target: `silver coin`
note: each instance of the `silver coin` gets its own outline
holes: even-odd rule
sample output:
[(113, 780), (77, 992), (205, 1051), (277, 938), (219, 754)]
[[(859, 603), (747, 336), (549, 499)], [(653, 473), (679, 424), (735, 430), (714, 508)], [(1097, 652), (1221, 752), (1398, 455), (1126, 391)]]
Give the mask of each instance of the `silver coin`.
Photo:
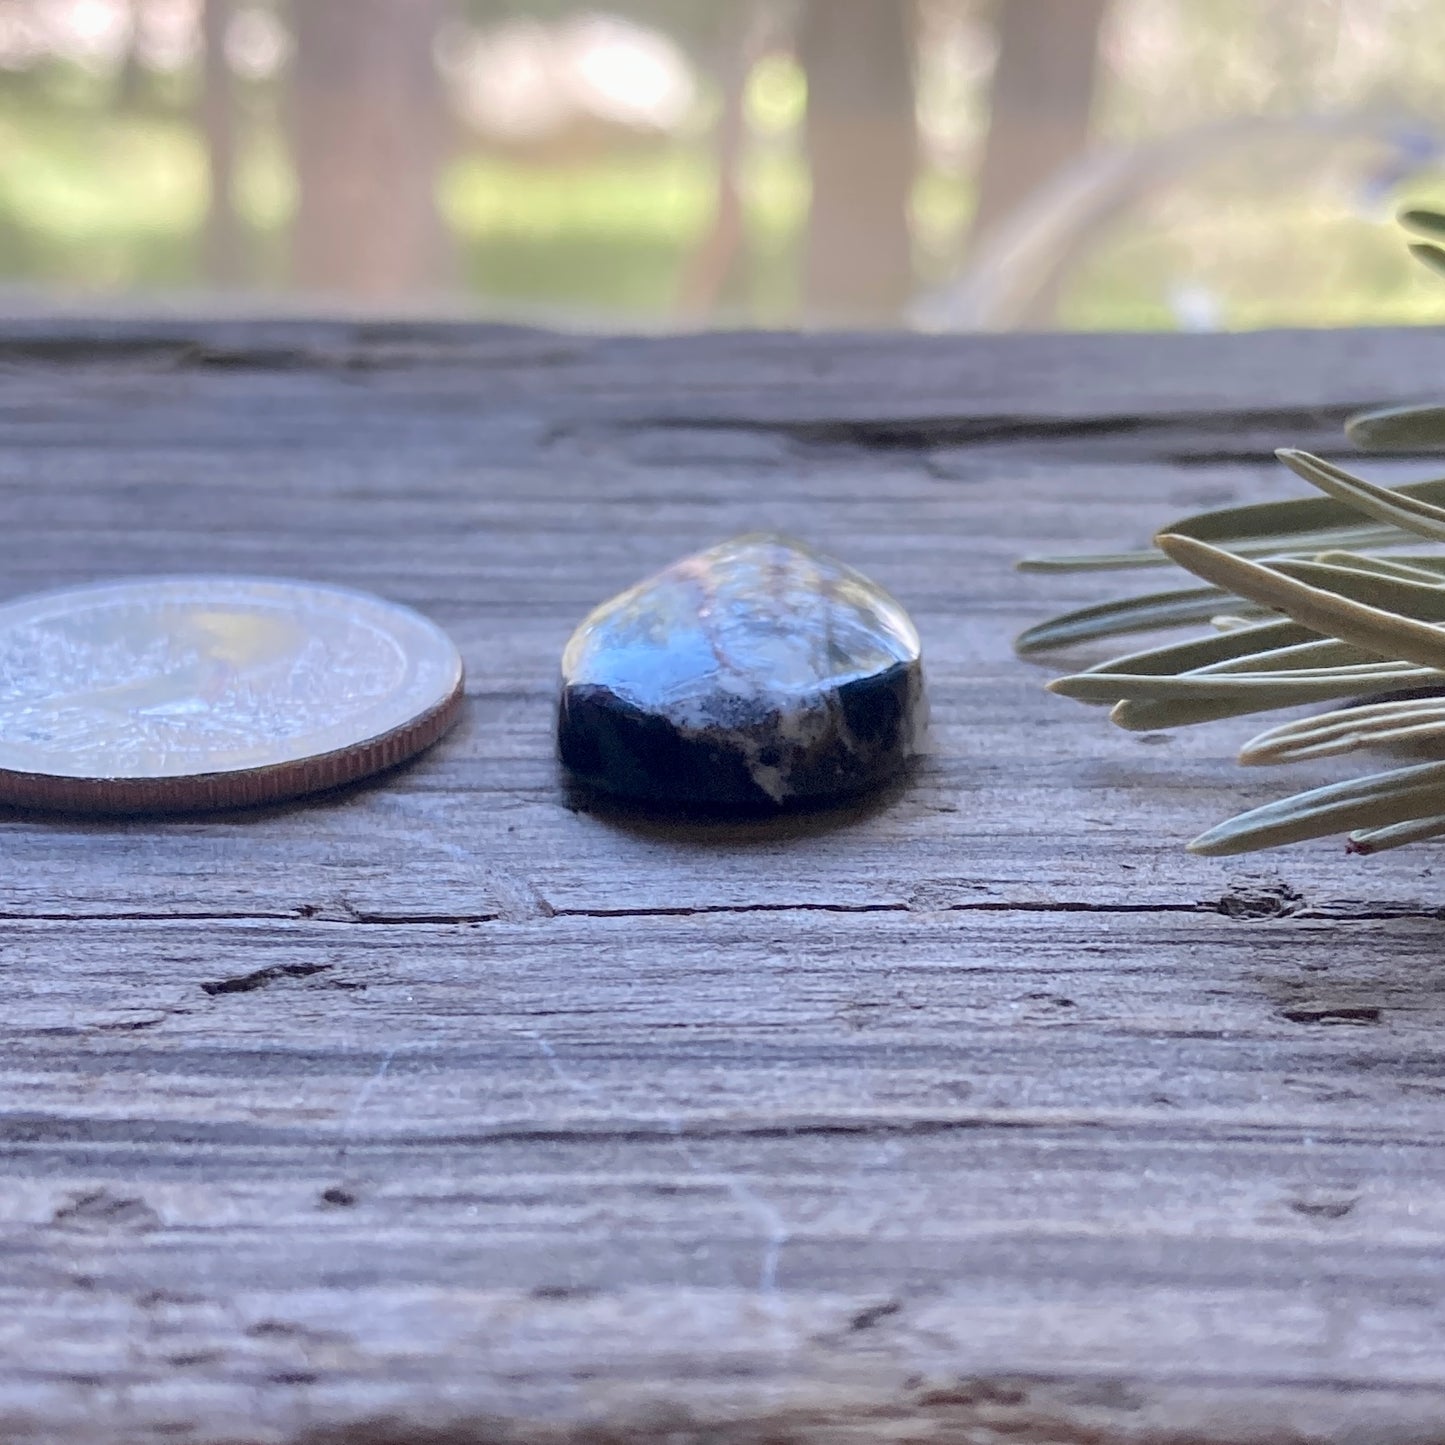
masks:
[(274, 801), (348, 782), (397, 764), (435, 742), (460, 714), (463, 681), (461, 657), (446, 634), (419, 613), (365, 593), (280, 580), (222, 577), (178, 577), (125, 581), (30, 596), (0, 606), (0, 802), (13, 805), (118, 812), (225, 807)]

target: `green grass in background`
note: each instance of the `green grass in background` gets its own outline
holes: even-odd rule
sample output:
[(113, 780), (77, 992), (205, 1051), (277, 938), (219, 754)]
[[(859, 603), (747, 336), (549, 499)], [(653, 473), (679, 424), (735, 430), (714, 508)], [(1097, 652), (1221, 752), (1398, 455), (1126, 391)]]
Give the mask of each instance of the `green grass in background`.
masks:
[[(1392, 225), (1358, 216), (1338, 183), (1306, 176), (1284, 185), (1252, 179), (1234, 166), (1190, 178), (1115, 219), (1074, 271), (1062, 301), (1062, 324), (1085, 329), (1173, 328), (1179, 323), (1169, 299), (1184, 285), (1210, 293), (1226, 326), (1445, 322), (1445, 290), (1411, 264)], [(204, 285), (200, 257), (206, 201), (204, 155), (186, 106), (162, 95), (141, 109), (115, 114), (108, 82), (62, 70), (0, 81), (0, 285), (83, 293), (187, 291)], [(702, 139), (630, 148), (562, 166), (464, 153), (447, 169), (441, 206), (458, 242), (459, 309), (659, 326), (674, 318), (684, 266), (711, 223), (711, 155)], [(773, 134), (751, 156), (744, 176), (748, 208), (747, 262), (742, 283), (730, 290), (722, 321), (786, 325), (797, 315), (799, 243), (807, 209), (808, 178), (794, 143)], [(238, 201), (254, 241), (256, 284), (284, 287), (287, 229), (295, 201), (293, 179), (273, 120), (249, 125), (238, 182)], [(921, 288), (942, 286), (955, 266), (974, 198), (957, 176), (931, 172), (920, 179), (913, 206)], [(1444, 182), (1408, 189), (1422, 203), (1445, 202)]]
[(666, 314), (674, 303), (687, 250), (705, 231), (710, 215), (711, 193), (706, 159), (700, 152), (679, 148), (602, 159), (591, 163), (546, 168), (482, 156), (463, 157), (451, 167), (443, 187), (443, 214), (450, 223), (461, 254), (463, 284), (473, 295), (557, 309), (644, 315)]
[(195, 280), (195, 238), (205, 212), (204, 156), (190, 127), (164, 115), (105, 118), (85, 104), (39, 106), (22, 95), (0, 94), (0, 278), (72, 289), (103, 290), (190, 284)]

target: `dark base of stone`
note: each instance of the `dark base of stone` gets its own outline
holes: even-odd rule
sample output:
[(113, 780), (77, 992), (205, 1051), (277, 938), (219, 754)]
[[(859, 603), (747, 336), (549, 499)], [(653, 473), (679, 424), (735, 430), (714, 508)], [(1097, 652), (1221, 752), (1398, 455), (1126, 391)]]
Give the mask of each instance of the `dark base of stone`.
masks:
[[(738, 726), (684, 730), (593, 683), (564, 687), (559, 710), (558, 743), (560, 758), (575, 782), (598, 792), (646, 804), (758, 814), (839, 801), (882, 786), (903, 774), (915, 752), (922, 679), (917, 663), (901, 663), (882, 673), (840, 686), (831, 694), (830, 707), (837, 725), (806, 747), (798, 744), (781, 714), (738, 720)], [(756, 765), (774, 769), (787, 781), (781, 799), (758, 784)]]

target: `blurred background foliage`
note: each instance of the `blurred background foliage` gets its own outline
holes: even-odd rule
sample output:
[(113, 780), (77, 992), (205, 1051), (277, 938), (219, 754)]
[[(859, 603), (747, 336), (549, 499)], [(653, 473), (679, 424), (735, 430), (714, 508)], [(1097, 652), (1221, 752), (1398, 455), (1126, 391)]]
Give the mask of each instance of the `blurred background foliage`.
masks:
[(123, 296), (137, 304), (362, 309), (499, 316), (585, 326), (910, 325), (940, 329), (1237, 327), (1445, 321), (1445, 295), (1409, 262), (1387, 219), (1399, 202), (1445, 203), (1445, 106), (1432, 70), (1445, 42), (1445, 4), (1424, 0), (615, 0), (595, 8), (553, 0), (0, 0), (0, 304), (10, 309)]

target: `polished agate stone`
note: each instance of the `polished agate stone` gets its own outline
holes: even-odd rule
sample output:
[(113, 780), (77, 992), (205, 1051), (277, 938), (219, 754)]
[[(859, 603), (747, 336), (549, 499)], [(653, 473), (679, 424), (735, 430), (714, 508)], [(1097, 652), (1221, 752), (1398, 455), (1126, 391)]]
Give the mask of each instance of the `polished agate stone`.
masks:
[(615, 796), (655, 803), (759, 810), (833, 799), (875, 787), (899, 775), (921, 741), (925, 712), (919, 638), (908, 615), (892, 597), (857, 571), (794, 541), (774, 535), (747, 535), (686, 558), (598, 607), (575, 631), (564, 652), (558, 735), (560, 758), (577, 781)]

